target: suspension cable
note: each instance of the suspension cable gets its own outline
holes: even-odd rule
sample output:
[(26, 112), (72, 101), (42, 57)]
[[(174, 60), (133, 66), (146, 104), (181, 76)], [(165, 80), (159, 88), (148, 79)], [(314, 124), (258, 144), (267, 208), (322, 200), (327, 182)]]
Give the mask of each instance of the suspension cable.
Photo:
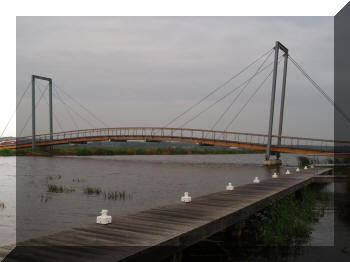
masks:
[[(253, 78), (251, 78), (245, 85), (234, 99), (233, 99), (231, 103), (220, 116), (214, 124), (211, 129), (212, 131), (222, 119), (225, 115), (231, 108), (233, 105), (238, 99), (244, 91), (248, 86)], [(257, 74), (264, 65), (271, 55), (272, 54), (272, 50), (270, 53), (264, 60), (253, 75), (254, 77)]]
[[(55, 94), (55, 98), (56, 97), (63, 103), (73, 112), (83, 120), (88, 123), (88, 124), (94, 128), (96, 128), (96, 126), (90, 122), (90, 121), (85, 118), (74, 109), (73, 107), (66, 103), (62, 100), (61, 101), (61, 96), (56, 96)], [(56, 93), (58, 93), (58, 90), (56, 90)]]
[(167, 123), (164, 127), (167, 127), (173, 123), (181, 117), (187, 113), (200, 104), (209, 97), (218, 91), (240, 75), (257, 62), (265, 56), (270, 52), (272, 52), (273, 48), (271, 49), (270, 49), (258, 58), (256, 59), (247, 66), (244, 68), (239, 72), (231, 77), (223, 83), (217, 87), (208, 94), (201, 99), (197, 102), (192, 105), (183, 112), (177, 116)]
[(58, 88), (68, 97), (73, 101), (75, 102), (88, 113), (96, 120), (101, 123), (106, 127), (108, 127), (106, 123), (100, 119), (93, 113), (83, 105), (77, 100), (70, 95), (60, 87), (56, 84), (54, 82), (54, 85)]
[(297, 68), (310, 82), (316, 89), (317, 91), (321, 93), (332, 106), (341, 114), (348, 123), (350, 123), (350, 118), (341, 108), (336, 105), (334, 101), (318, 84), (311, 78), (309, 74), (307, 74), (305, 70), (289, 55), (289, 58), (290, 60)]
[[(53, 117), (59, 127), (59, 128), (62, 132), (63, 130), (61, 123), (59, 122), (57, 117), (55, 113), (53, 111), (52, 114), (53, 112)], [(45, 96), (44, 97), (44, 98), (48, 106), (49, 106), (49, 102)], [(37, 86), (40, 92), (41, 94), (42, 92), (42, 91), (40, 87), (38, 86)], [(47, 88), (47, 86), (45, 86), (43, 87)]]
[(227, 130), (238, 117), (240, 114), (249, 103), (251, 100), (258, 92), (271, 75), (273, 71), (272, 69), (271, 71), (267, 76), (261, 83), (258, 87), (249, 98), (247, 101), (241, 108), (234, 117), (225, 128), (224, 131), (228, 131)]
[[(21, 136), (30, 119), (30, 118), (32, 115), (32, 113), (30, 113), (30, 114), (26, 120), (25, 124), (21, 130), (19, 134), (19, 136)], [(35, 102), (35, 108), (39, 108), (40, 103), (43, 97), (47, 90), (46, 88), (42, 94), (41, 92), (41, 95), (38, 101), (37, 102), (36, 104)]]
[(25, 90), (22, 94), (17, 104), (15, 109), (11, 115), (1, 134), (0, 137), (2, 137), (6, 130), (8, 126), (12, 120), (20, 105), (25, 95), (29, 89), (30, 87), (31, 81), (29, 81)]
[(242, 87), (243, 86), (249, 81), (253, 78), (257, 76), (259, 74), (264, 71), (274, 63), (272, 62), (270, 63), (259, 71), (258, 73), (252, 76), (247, 80), (242, 83), (238, 86), (227, 93), (222, 97), (217, 100), (213, 103), (200, 112), (192, 118), (188, 120), (182, 125), (179, 127), (181, 128), (188, 124), (190, 122), (197, 118), (203, 113), (207, 111), (215, 105), (221, 101), (225, 98), (230, 95), (235, 91)]
[(65, 102), (64, 102), (56, 89), (54, 89), (55, 94), (54, 95), (63, 106), (64, 110), (65, 109), (71, 120), (76, 129), (78, 130), (79, 128), (72, 114), (71, 113), (71, 112)]

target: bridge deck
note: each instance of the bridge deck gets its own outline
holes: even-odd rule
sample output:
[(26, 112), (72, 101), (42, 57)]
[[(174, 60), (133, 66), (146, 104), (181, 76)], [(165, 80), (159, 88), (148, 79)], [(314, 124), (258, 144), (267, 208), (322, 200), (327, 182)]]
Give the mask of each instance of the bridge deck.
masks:
[[(67, 131), (51, 134), (41, 134), (35, 136), (36, 146), (49, 146), (73, 143), (84, 143), (96, 141), (118, 140), (123, 141), (134, 140), (157, 141), (172, 141), (193, 143), (222, 146), (246, 148), (265, 151), (268, 138), (268, 136), (264, 134), (233, 132), (213, 130), (180, 128), (148, 127), (121, 127), (117, 128), (103, 128), (80, 130)], [(334, 144), (348, 146), (350, 141), (337, 141), (324, 139), (284, 136), (279, 136), (272, 135), (272, 144), (271, 151), (278, 152), (304, 154), (317, 154), (329, 156), (334, 156)], [(8, 140), (0, 141), (0, 148), (16, 149), (32, 147), (32, 137), (18, 137), (14, 140)], [(281, 140), (279, 145), (278, 141), (279, 137)]]
[[(122, 261), (136, 260), (145, 261), (151, 261), (146, 257), (161, 259), (227, 228), (232, 225), (269, 205), (273, 201), (294, 192), (303, 187), (313, 182), (314, 177), (327, 173), (332, 169), (310, 169), (289, 175), (282, 175), (278, 178), (264, 180), (257, 184), (249, 184), (237, 187), (232, 191), (223, 191), (200, 197), (194, 198), (191, 203), (179, 203), (156, 208), (122, 217), (113, 219), (113, 223), (108, 225), (93, 224), (74, 229), (27, 241), (19, 245), (24, 247), (17, 247), (18, 252), (13, 252), (7, 261)], [(23, 248), (23, 252), (19, 251)]]

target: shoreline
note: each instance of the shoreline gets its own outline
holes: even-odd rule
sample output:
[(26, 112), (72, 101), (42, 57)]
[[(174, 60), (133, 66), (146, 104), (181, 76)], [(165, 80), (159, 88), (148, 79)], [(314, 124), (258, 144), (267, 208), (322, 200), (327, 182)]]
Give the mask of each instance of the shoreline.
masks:
[(100, 146), (74, 146), (70, 147), (66, 146), (57, 146), (51, 151), (47, 149), (39, 149), (33, 153), (30, 148), (24, 149), (0, 149), (0, 156), (72, 156), (107, 155), (191, 155), (216, 154), (249, 154), (264, 153), (260, 150), (221, 148), (198, 148), (176, 147), (151, 147), (147, 148), (141, 147), (132, 147), (128, 148), (122, 147)]

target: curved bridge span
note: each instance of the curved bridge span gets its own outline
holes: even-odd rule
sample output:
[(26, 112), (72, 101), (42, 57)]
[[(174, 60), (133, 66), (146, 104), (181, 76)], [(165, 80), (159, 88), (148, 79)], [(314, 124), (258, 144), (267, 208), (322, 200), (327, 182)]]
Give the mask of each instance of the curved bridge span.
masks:
[[(50, 134), (40, 134), (35, 137), (37, 146), (46, 146), (59, 145), (73, 143), (82, 143), (96, 141), (104, 141), (111, 140), (120, 141), (135, 140), (158, 141), (173, 141), (195, 143), (206, 145), (226, 146), (259, 150), (266, 150), (268, 136), (264, 134), (233, 132), (212, 130), (200, 129), (174, 128), (152, 127), (120, 127), (118, 128), (103, 128), (79, 130), (69, 131)], [(338, 141), (321, 139), (285, 136), (281, 136), (281, 145), (276, 147), (278, 136), (273, 136), (271, 151), (278, 152), (304, 154), (333, 155), (333, 146), (335, 142), (339, 143), (350, 144), (348, 141)], [(7, 148), (27, 148), (32, 146), (32, 136), (26, 137), (18, 137), (15, 142), (3, 143), (0, 147)]]

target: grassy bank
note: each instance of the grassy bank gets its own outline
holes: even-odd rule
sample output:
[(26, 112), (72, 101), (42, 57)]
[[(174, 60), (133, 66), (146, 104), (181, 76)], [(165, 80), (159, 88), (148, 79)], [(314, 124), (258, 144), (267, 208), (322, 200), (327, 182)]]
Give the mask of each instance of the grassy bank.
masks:
[(248, 238), (252, 238), (259, 244), (273, 246), (287, 246), (300, 244), (299, 242), (308, 238), (312, 231), (312, 223), (318, 220), (320, 211), (315, 211), (316, 202), (320, 194), (319, 190), (306, 188), (296, 193), (296, 197), (288, 196), (276, 202), (271, 206), (262, 211), (255, 214), (247, 220), (246, 225), (245, 232)]
[(318, 220), (322, 215), (323, 207), (319, 199), (324, 198), (324, 194), (320, 190), (324, 185), (318, 185), (316, 186), (308, 187), (301, 191), (297, 191), (296, 196), (289, 196), (279, 200), (270, 206), (225, 231), (216, 234), (207, 239), (196, 244), (186, 249), (183, 254), (183, 261), (255, 261), (290, 261), (290, 258), (295, 258), (299, 253), (302, 247), (310, 238), (314, 222)]
[(12, 156), (16, 155), (16, 150), (12, 149), (2, 149), (4, 148), (0, 149), (0, 156)]
[(73, 147), (65, 146), (56, 146), (51, 153), (49, 150), (39, 149), (38, 151), (32, 152), (31, 149), (19, 149), (15, 150), (5, 149), (0, 149), (0, 156), (14, 156), (16, 155), (23, 156), (27, 155), (34, 156), (67, 155), (87, 156), (90, 155), (170, 155), (203, 154), (240, 154), (257, 153), (261, 153), (262, 151), (243, 149), (217, 148), (212, 148), (208, 147), (204, 148), (170, 147), (166, 147), (134, 148), (113, 147), (71, 146)]

